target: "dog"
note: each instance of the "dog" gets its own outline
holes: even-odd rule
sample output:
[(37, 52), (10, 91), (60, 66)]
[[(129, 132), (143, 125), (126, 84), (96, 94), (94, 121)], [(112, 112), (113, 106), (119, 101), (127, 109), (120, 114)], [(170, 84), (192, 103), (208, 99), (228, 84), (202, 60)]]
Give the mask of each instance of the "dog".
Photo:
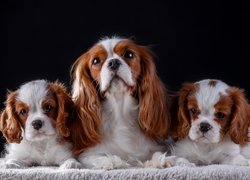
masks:
[(128, 167), (133, 164), (149, 167), (157, 167), (162, 168), (175, 165), (176, 157), (171, 157), (164, 153), (169, 151), (169, 145), (165, 143), (164, 139), (167, 135), (169, 127), (169, 121), (168, 96), (163, 83), (157, 75), (152, 53), (146, 46), (142, 46), (129, 39), (118, 37), (108, 37), (101, 40), (91, 47), (88, 51), (78, 58), (72, 67), (73, 87), (72, 93), (74, 101), (78, 110), (78, 118), (83, 121), (76, 127), (74, 136), (76, 137), (74, 152), (79, 156), (78, 160), (82, 163), (84, 167), (99, 169), (111, 169)]
[(226, 164), (248, 166), (249, 164), (247, 159), (241, 155), (241, 146), (245, 146), (248, 141), (249, 112), (248, 103), (243, 91), (243, 90), (236, 87), (230, 86), (220, 80), (210, 79), (206, 79), (193, 83), (187, 83), (183, 85), (179, 93), (178, 102), (178, 107), (176, 119), (173, 125), (173, 137), (178, 140), (175, 145), (175, 155), (181, 157), (185, 158), (190, 162), (194, 163), (197, 165), (222, 164)]
[(71, 98), (68, 94), (64, 85), (58, 82), (51, 83), (45, 80), (34, 80), (36, 81), (31, 81), (22, 85), (18, 90), (8, 93), (5, 108), (1, 114), (0, 129), (8, 142), (6, 148), (7, 152), (4, 161), (1, 165), (2, 168), (22, 168), (37, 165), (61, 166), (59, 168), (80, 168), (81, 164), (73, 157), (72, 150), (72, 145), (68, 140), (64, 139), (70, 135), (70, 131), (68, 128), (74, 108), (74, 104)]

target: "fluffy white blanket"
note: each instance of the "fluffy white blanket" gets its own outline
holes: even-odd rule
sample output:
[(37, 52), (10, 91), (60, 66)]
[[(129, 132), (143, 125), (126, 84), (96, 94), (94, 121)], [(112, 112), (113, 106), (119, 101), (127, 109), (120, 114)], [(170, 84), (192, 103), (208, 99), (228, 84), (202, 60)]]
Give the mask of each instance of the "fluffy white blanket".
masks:
[(0, 179), (23, 179), (27, 180), (44, 179), (55, 179), (59, 180), (64, 179), (70, 180), (83, 179), (109, 179), (147, 179), (199, 179), (197, 180), (206, 179), (233, 179), (237, 180), (242, 179), (250, 180), (250, 167), (237, 166), (221, 165), (209, 165), (211, 166), (195, 167), (174, 167), (163, 169), (142, 168), (132, 169), (122, 169), (105, 171), (105, 170), (74, 169), (60, 169), (56, 167), (33, 167), (25, 169), (0, 169)]

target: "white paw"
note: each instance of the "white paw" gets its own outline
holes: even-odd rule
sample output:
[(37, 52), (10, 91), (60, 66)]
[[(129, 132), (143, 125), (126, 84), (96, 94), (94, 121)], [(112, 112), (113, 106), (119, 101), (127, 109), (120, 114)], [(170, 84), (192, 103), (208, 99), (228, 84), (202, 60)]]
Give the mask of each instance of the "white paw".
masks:
[(78, 161), (77, 161), (73, 159), (68, 159), (70, 160), (66, 160), (60, 167), (60, 169), (78, 169), (82, 168), (81, 162), (80, 164)]
[(176, 157), (174, 164), (174, 166), (190, 167), (195, 167), (196, 165), (195, 164), (188, 161), (187, 159), (179, 157)]
[(249, 166), (249, 164), (250, 160), (245, 159), (243, 156), (239, 155), (233, 158), (231, 163), (230, 164), (234, 165), (245, 166)]
[(249, 166), (249, 164), (250, 160), (247, 159), (243, 156), (239, 154), (235, 156), (234, 157), (230, 156), (220, 163), (223, 164), (227, 164), (234, 165), (245, 166)]
[(144, 163), (144, 167), (162, 168), (166, 168), (174, 166), (182, 166), (191, 167), (195, 167), (195, 164), (188, 161), (187, 159), (175, 156), (166, 156), (166, 153), (165, 153), (158, 152), (154, 153), (151, 160), (147, 161)]
[(144, 163), (144, 167), (159, 168), (165, 168), (170, 167), (172, 166), (172, 162), (167, 158), (166, 153), (157, 152), (153, 154), (152, 159), (147, 161)]
[(16, 163), (4, 163), (0, 165), (0, 168), (5, 169), (18, 169), (25, 168), (21, 165)]
[(1, 163), (0, 168), (7, 169), (19, 169), (24, 168), (26, 167), (24, 162), (19, 160), (11, 159), (10, 159), (6, 160), (7, 161)]
[(99, 169), (110, 170), (124, 167), (128, 167), (128, 164), (119, 157), (115, 155), (109, 155), (105, 156), (102, 156), (95, 159), (94, 168), (95, 169)]

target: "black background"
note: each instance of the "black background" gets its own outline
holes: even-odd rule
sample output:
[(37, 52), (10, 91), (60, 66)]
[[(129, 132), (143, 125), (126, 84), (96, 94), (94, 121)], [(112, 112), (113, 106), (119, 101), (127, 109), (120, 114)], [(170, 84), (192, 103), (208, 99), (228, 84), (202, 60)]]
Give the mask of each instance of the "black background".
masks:
[(1, 0), (0, 9), (0, 32), (1, 36), (0, 45), (0, 107), (3, 108), (7, 90), (14, 90), (23, 83), (31, 80), (44, 78), (53, 81), (58, 79), (70, 86), (69, 70), (74, 61), (100, 38), (116, 34), (126, 37), (133, 37), (138, 44), (149, 45), (157, 55), (156, 63), (158, 72), (168, 89), (177, 90), (183, 82), (195, 81), (206, 78), (215, 78), (223, 80), (229, 84), (245, 89), (249, 98), (250, 88), (247, 62), (249, 58), (249, 7), (246, 2), (236, 1), (178, 1), (174, 0), (128, 1), (99, 1), (95, 0), (87, 1), (71, 1), (67, 0), (53, 1), (41, 1)]

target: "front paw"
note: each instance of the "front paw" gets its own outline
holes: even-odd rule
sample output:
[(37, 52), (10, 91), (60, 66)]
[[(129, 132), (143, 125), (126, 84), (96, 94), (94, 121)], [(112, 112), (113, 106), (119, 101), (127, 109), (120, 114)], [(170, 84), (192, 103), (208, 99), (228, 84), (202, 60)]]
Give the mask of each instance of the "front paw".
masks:
[(145, 162), (143, 166), (145, 167), (158, 168), (167, 168), (172, 166), (172, 162), (167, 158), (166, 153), (157, 152), (153, 154), (152, 159)]
[(25, 168), (25, 166), (21, 161), (15, 160), (7, 160), (7, 161), (2, 163), (0, 166), (0, 168), (5, 169), (18, 169)]
[(106, 155), (108, 156), (104, 156), (96, 158), (94, 164), (93, 162), (94, 166), (94, 169), (98, 169), (109, 170), (120, 168), (128, 167), (129, 165), (119, 157), (115, 155)]
[(144, 167), (161, 168), (166, 168), (176, 166), (194, 167), (195, 167), (195, 164), (188, 161), (187, 159), (175, 156), (166, 156), (166, 153), (157, 152), (155, 153), (154, 153), (151, 160), (147, 161), (144, 163)]
[(245, 166), (249, 166), (250, 164), (249, 165), (250, 161), (250, 160), (247, 159), (240, 155), (237, 156), (233, 158), (231, 163), (230, 164), (234, 165)]
[(174, 156), (174, 160), (175, 159), (173, 163), (175, 167), (176, 166), (189, 167), (195, 167), (196, 165), (195, 164), (190, 162), (186, 159), (185, 158), (177, 157)]
[(68, 159), (70, 160), (66, 160), (62, 165), (61, 163), (60, 169), (78, 169), (82, 168), (82, 167), (81, 163), (80, 163), (74, 159)]
[(250, 160), (245, 158), (245, 157), (239, 154), (240, 155), (233, 156), (235, 157), (230, 156), (224, 159), (221, 163), (222, 164), (236, 165), (241, 166), (249, 166)]

